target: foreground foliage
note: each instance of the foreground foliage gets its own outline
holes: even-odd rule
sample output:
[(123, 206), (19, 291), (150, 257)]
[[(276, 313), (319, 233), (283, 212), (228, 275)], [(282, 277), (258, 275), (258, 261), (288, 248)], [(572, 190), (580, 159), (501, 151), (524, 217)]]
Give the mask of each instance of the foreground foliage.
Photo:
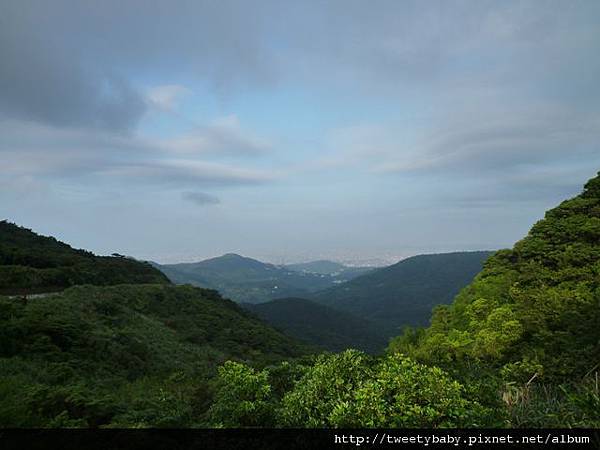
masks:
[(271, 387), (272, 369), (257, 371), (238, 363), (227, 363), (220, 368), (214, 406), (210, 409), (213, 426), (242, 426), (339, 427), (448, 427), (493, 425), (494, 416), (476, 401), (470, 398), (466, 389), (441, 369), (420, 364), (400, 355), (393, 355), (377, 359), (356, 350), (348, 350), (341, 353), (321, 355), (313, 365), (298, 368), (293, 382), (287, 391), (278, 393)]

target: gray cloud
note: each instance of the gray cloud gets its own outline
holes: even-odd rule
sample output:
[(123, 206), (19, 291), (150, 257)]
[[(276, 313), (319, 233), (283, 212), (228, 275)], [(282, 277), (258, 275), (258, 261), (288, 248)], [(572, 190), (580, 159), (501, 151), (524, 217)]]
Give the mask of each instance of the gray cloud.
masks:
[[(132, 234), (122, 245), (163, 245), (162, 252), (173, 252), (172, 245), (188, 251), (191, 243), (224, 247), (252, 245), (255, 250), (326, 248), (332, 241), (341, 248), (359, 244), (364, 249), (414, 245), (465, 248), (487, 242), (513, 242), (547, 207), (574, 192), (599, 168), (600, 2), (594, 0), (548, 1), (445, 0), (419, 1), (308, 0), (299, 2), (224, 0), (143, 0), (82, 2), (77, 0), (0, 1), (0, 208), (8, 214), (45, 224), (55, 215), (58, 229), (64, 231), (65, 217), (86, 213), (86, 219), (68, 221), (75, 233), (89, 232), (92, 243), (100, 236), (98, 222), (117, 211)], [(226, 204), (208, 211), (171, 202), (174, 194), (207, 192), (238, 186)], [(106, 200), (104, 215), (94, 198), (117, 190), (121, 201)], [(174, 227), (187, 230), (186, 239), (160, 240)], [(198, 241), (197, 223), (210, 230), (210, 243)], [(55, 201), (24, 202), (40, 191)]]
[(505, 99), (504, 103), (490, 102), (474, 110), (469, 106), (457, 105), (451, 116), (425, 124), (417, 122), (412, 126), (395, 122), (376, 125), (360, 125), (334, 130), (327, 145), (329, 150), (315, 166), (328, 174), (333, 170), (359, 173), (363, 177), (372, 177), (389, 182), (396, 180), (419, 199), (422, 208), (452, 208), (457, 211), (467, 208), (517, 209), (523, 205), (551, 205), (579, 192), (584, 181), (593, 176), (600, 167), (600, 115), (575, 108), (558, 108), (554, 106), (526, 105), (519, 101)]
[(2, 162), (0, 177), (33, 177), (51, 179), (59, 182), (77, 179), (84, 180), (86, 185), (92, 182), (117, 182), (127, 184), (185, 186), (233, 186), (259, 184), (273, 181), (276, 177), (273, 173), (199, 158), (195, 155), (183, 155), (168, 142), (157, 142), (135, 137), (122, 136), (90, 130), (61, 129), (29, 123), (9, 121), (0, 123), (0, 155)]
[(77, 1), (59, 0), (51, 2), (32, 0), (21, 2), (3, 2), (0, 6), (0, 81), (0, 113), (6, 117), (33, 120), (54, 125), (92, 127), (122, 132), (132, 130), (147, 109), (144, 97), (130, 80), (141, 70), (159, 67), (171, 67), (171, 75), (187, 73), (209, 81), (224, 92), (246, 80), (259, 84), (272, 77), (257, 40), (259, 34), (252, 19), (257, 13), (251, 5), (184, 1), (175, 2), (143, 1), (82, 3)]
[(432, 202), (440, 206), (449, 205), (457, 209), (470, 209), (491, 208), (510, 211), (523, 206), (527, 208), (536, 207), (541, 204), (551, 206), (579, 193), (582, 188), (582, 182), (595, 175), (595, 171), (600, 165), (592, 168), (585, 164), (561, 164), (553, 167), (549, 165), (543, 165), (535, 169), (526, 171), (511, 171), (505, 174), (488, 177), (484, 181), (480, 178), (468, 178), (460, 182), (454, 182), (452, 188), (445, 191), (438, 192)]
[(112, 164), (104, 168), (97, 169), (94, 173), (102, 177), (114, 178), (126, 182), (131, 182), (157, 184), (166, 184), (176, 186), (186, 185), (191, 186), (195, 185), (210, 186), (230, 186), (260, 184), (275, 180), (272, 176), (263, 172), (226, 165), (190, 160), (158, 160), (144, 162)]
[(206, 193), (200, 192), (182, 192), (182, 198), (187, 201), (191, 202), (199, 206), (213, 205), (221, 203), (219, 198), (215, 196)]
[(39, 10), (26, 2), (4, 2), (0, 8), (0, 62), (2, 66), (0, 73), (0, 116), (38, 121), (59, 126), (84, 126), (112, 130), (120, 132), (130, 130), (142, 116), (146, 107), (142, 96), (127, 80), (108, 70), (95, 67), (84, 67), (80, 58), (68, 50), (64, 42), (57, 42), (49, 32), (54, 31), (60, 34), (60, 30), (46, 30), (38, 25), (43, 9)]
[[(510, 95), (554, 91), (555, 101), (595, 105), (600, 96), (594, 87), (600, 73), (600, 61), (596, 57), (600, 3), (592, 1), (547, 2), (543, 9), (535, 1), (457, 1), (451, 2), (383, 1), (372, 4), (356, 0), (289, 2), (266, 1), (250, 2), (229, 0), (218, 2), (182, 0), (172, 2), (132, 0), (123, 3), (111, 0), (91, 3), (71, 0), (3, 2), (0, 12), (0, 60), (4, 68), (0, 75), (0, 105), (5, 116), (30, 118), (55, 124), (93, 126), (124, 131), (132, 129), (146, 109), (133, 80), (138, 73), (155, 69), (160, 77), (167, 66), (171, 77), (189, 77), (209, 83), (225, 97), (245, 87), (266, 88), (288, 81), (312, 83), (326, 88), (334, 86), (353, 94), (367, 92), (406, 102), (408, 86), (418, 95), (433, 95), (465, 87), (505, 86), (514, 91)], [(563, 83), (577, 76), (577, 83)]]
[(465, 120), (461, 122), (455, 120), (448, 123), (444, 130), (431, 130), (407, 148), (388, 144), (387, 159), (377, 167), (377, 171), (402, 173), (410, 171), (460, 173), (476, 171), (481, 172), (501, 172), (525, 166), (555, 164), (560, 161), (575, 161), (585, 159), (600, 160), (600, 148), (597, 140), (600, 135), (600, 116), (590, 116), (574, 112), (570, 114), (545, 114), (541, 111), (520, 111), (516, 108), (501, 114), (491, 113), (481, 108), (476, 121), (468, 119), (469, 113), (461, 110), (454, 111), (457, 116), (464, 114)]

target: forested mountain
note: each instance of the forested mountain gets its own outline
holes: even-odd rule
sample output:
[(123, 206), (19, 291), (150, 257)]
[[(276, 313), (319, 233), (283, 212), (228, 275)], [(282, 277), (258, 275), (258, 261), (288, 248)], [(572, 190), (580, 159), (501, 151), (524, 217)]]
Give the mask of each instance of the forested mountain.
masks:
[(387, 344), (387, 340), (375, 325), (364, 319), (300, 298), (285, 298), (254, 305), (248, 304), (243, 305), (268, 323), (290, 335), (330, 351), (341, 351), (351, 347), (371, 353), (381, 352)]
[(337, 262), (325, 260), (319, 260), (303, 263), (287, 264), (284, 267), (290, 270), (309, 273), (335, 276), (340, 282), (346, 281), (373, 270), (375, 269), (371, 267), (359, 267), (347, 266)]
[(313, 273), (298, 271), (262, 262), (235, 254), (227, 254), (220, 257), (209, 259), (195, 263), (155, 265), (167, 275), (172, 282), (179, 284), (189, 284), (217, 290), (224, 296), (238, 302), (258, 303), (281, 297), (306, 297), (311, 292), (329, 287), (344, 280), (334, 275)]
[[(515, 244), (512, 249), (499, 251), (487, 261), (483, 270), (470, 285), (458, 295), (451, 306), (438, 307), (434, 313), (431, 326), (421, 335), (412, 337), (415, 347), (410, 351), (420, 359), (444, 365), (474, 361), (482, 361), (498, 369), (509, 379), (524, 380), (533, 376), (547, 380), (572, 380), (598, 369), (600, 361), (600, 175), (587, 183), (582, 194), (561, 204), (545, 214), (545, 218), (536, 223), (525, 238)], [(410, 335), (395, 341), (400, 351), (409, 340)]]
[(0, 294), (11, 294), (54, 291), (78, 284), (110, 285), (124, 283), (169, 283), (168, 279), (160, 272), (147, 263), (120, 256), (97, 256), (85, 250), (77, 250), (51, 237), (41, 236), (27, 229), (5, 221), (0, 221)]
[(436, 305), (449, 303), (458, 292), (471, 281), (481, 269), (485, 260), (490, 256), (491, 252), (461, 252), (441, 254), (421, 255), (405, 259), (391, 266), (375, 270), (345, 283), (313, 294), (312, 299), (322, 304), (368, 319), (382, 327), (387, 336), (398, 334), (403, 326), (420, 326), (428, 324), (432, 309)]
[(205, 424), (212, 393), (209, 381), (216, 373), (216, 366), (228, 360), (243, 361), (260, 367), (304, 354), (307, 347), (271, 328), (231, 301), (222, 299), (216, 292), (188, 286), (152, 285), (121, 285), (107, 287), (77, 286), (47, 297), (30, 299), (26, 302), (0, 296), (0, 426), (94, 427), (103, 425), (120, 426), (189, 426)]

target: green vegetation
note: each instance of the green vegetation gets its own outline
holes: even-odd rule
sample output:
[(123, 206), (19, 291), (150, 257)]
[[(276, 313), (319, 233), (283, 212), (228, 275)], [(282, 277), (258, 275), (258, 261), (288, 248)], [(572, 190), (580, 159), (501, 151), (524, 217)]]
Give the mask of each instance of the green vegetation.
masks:
[(451, 370), (459, 379), (479, 368), (486, 368), (479, 373), (482, 383), (503, 385), (502, 397), (510, 413), (508, 420), (511, 425), (580, 426), (598, 426), (600, 422), (600, 399), (598, 389), (598, 373), (600, 366), (600, 176), (588, 181), (582, 194), (547, 212), (544, 219), (534, 225), (528, 235), (510, 250), (499, 251), (487, 261), (483, 270), (472, 283), (459, 294), (451, 306), (439, 306), (434, 312), (430, 328), (420, 331), (410, 330), (390, 344), (390, 351), (410, 354), (419, 361)]
[[(512, 250), (501, 250), (488, 259), (482, 272), (457, 295), (452, 305), (436, 306), (429, 328), (408, 328), (391, 342), (385, 354), (377, 357), (353, 349), (334, 354), (308, 355), (313, 350), (276, 331), (231, 301), (223, 300), (216, 291), (164, 284), (72, 287), (59, 294), (26, 300), (0, 296), (0, 424), (4, 426), (163, 427), (186, 426), (246, 427), (600, 427), (600, 175), (587, 183), (582, 194), (549, 211)], [(310, 323), (311, 310), (303, 300), (286, 299), (273, 303), (281, 320), (285, 310)], [(429, 268), (416, 279), (434, 278), (433, 268), (458, 264), (463, 259), (449, 256), (436, 266), (432, 257), (410, 262), (406, 273), (419, 274), (414, 265)], [(452, 271), (442, 269), (444, 282), (430, 281), (431, 293), (450, 282)]]
[(356, 350), (348, 350), (338, 354), (321, 355), (312, 366), (298, 367), (291, 374), (292, 382), (285, 393), (277, 393), (271, 386), (277, 375), (271, 368), (257, 371), (239, 363), (228, 363), (221, 367), (218, 378), (215, 402), (211, 408), (213, 425), (236, 426), (333, 427), (447, 427), (492, 425), (493, 415), (477, 402), (470, 399), (466, 389), (441, 369), (419, 364), (404, 356), (392, 355), (378, 360)]
[(128, 426), (205, 426), (212, 393), (210, 381), (216, 373), (218, 365), (228, 360), (237, 360), (261, 367), (306, 353), (307, 348), (267, 326), (232, 302), (221, 298), (216, 292), (197, 288), (162, 285), (121, 285), (108, 287), (78, 286), (47, 297), (30, 299), (25, 303), (20, 300), (0, 297), (0, 399), (0, 425), (5, 426)]
[(450, 303), (456, 294), (471, 281), (482, 268), (484, 261), (492, 254), (488, 252), (458, 252), (453, 253), (415, 256), (401, 261), (391, 266), (373, 271), (342, 284), (316, 293), (310, 298), (317, 302), (371, 321), (377, 325), (387, 337), (398, 335), (405, 326), (423, 326), (428, 323), (432, 308), (437, 305)]
[(21, 294), (56, 291), (71, 286), (81, 284), (110, 285), (126, 283), (136, 284), (141, 283), (170, 283), (162, 273), (146, 263), (119, 256), (107, 257), (96, 256), (90, 252), (83, 250), (76, 250), (52, 237), (40, 236), (27, 229), (5, 221), (0, 221), (0, 294)]
[(228, 360), (219, 370), (215, 400), (209, 412), (212, 424), (219, 427), (258, 426), (272, 425), (273, 413), (271, 398), (271, 388), (267, 370), (257, 371), (243, 364)]
[(374, 325), (367, 320), (304, 299), (294, 298), (285, 298), (254, 305), (244, 304), (245, 307), (273, 326), (292, 336), (330, 351), (341, 351), (351, 347), (371, 353), (382, 352), (387, 344), (387, 339)]

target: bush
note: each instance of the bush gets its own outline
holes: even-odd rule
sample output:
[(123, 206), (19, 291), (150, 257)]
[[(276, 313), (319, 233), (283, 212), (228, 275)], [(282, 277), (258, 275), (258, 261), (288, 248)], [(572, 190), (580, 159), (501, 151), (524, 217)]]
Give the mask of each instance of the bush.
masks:
[(404, 356), (396, 354), (388, 357), (381, 362), (372, 377), (353, 393), (352, 401), (342, 402), (335, 408), (332, 420), (337, 427), (450, 427), (471, 426), (477, 423), (477, 416), (482, 410), (481, 406), (464, 398), (463, 386), (449, 377), (445, 372), (436, 367), (428, 367), (417, 363)]
[(281, 419), (282, 423), (287, 426), (304, 427), (325, 427), (336, 426), (339, 407), (353, 401), (354, 392), (370, 377), (372, 372), (370, 366), (371, 358), (367, 355), (356, 350), (347, 350), (339, 354), (327, 355), (321, 355), (313, 366), (307, 369), (305, 374), (290, 392), (285, 395), (282, 402)]

